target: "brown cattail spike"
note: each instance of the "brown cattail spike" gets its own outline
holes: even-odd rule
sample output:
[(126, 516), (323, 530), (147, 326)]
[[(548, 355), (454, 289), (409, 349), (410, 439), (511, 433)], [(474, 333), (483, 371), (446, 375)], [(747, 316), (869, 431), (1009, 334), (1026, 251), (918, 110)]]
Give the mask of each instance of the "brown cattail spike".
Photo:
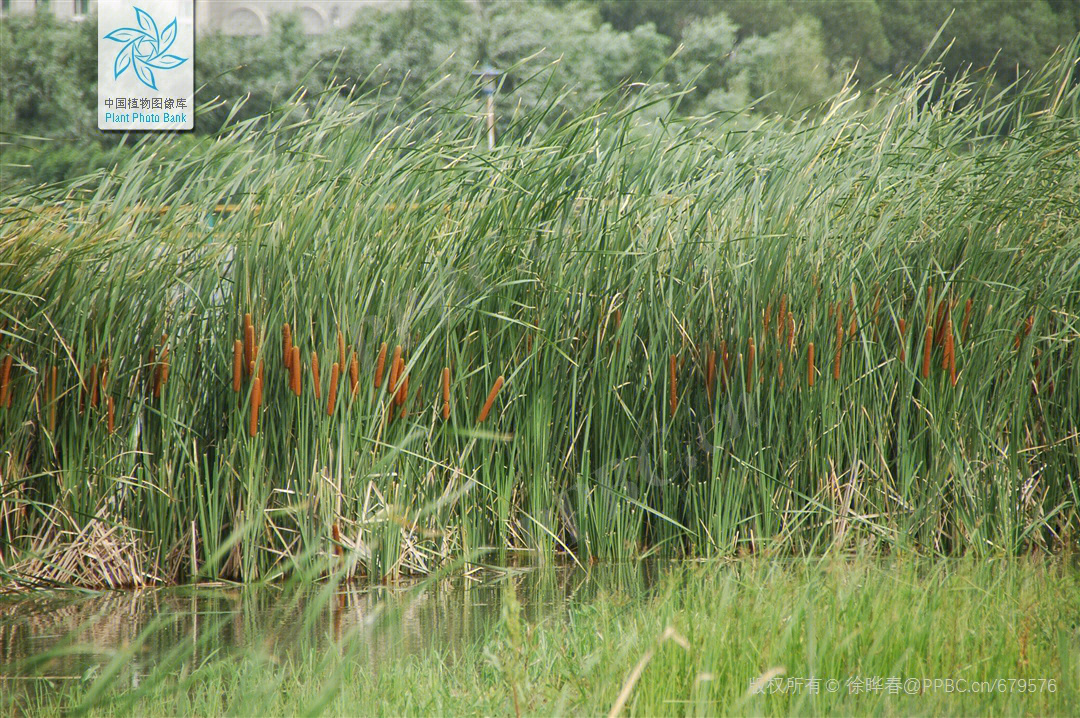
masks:
[(902, 318), (898, 320), (899, 345), (898, 354), (900, 363), (904, 363), (906, 360), (906, 336), (905, 336), (907, 325), (906, 320)]
[(314, 395), (316, 400), (321, 400), (321, 390), (319, 374), (319, 363), (317, 351), (312, 351), (311, 358), (311, 367)]
[(234, 341), (233, 362), (233, 373), (232, 386), (234, 392), (239, 392), (241, 387), (241, 381), (243, 369), (243, 343), (238, 339)]
[(504, 382), (504, 378), (501, 374), (496, 380), (490, 391), (478, 417), (477, 423), (482, 423), (488, 416), (493, 405), (495, 399), (502, 387)]
[(299, 349), (300, 348), (294, 345), (291, 350), (290, 369), (290, 386), (295, 396), (299, 397), (302, 393), (302, 370)]
[(350, 350), (349, 374), (350, 380), (350, 390), (351, 396), (355, 397), (358, 391), (358, 384), (359, 372), (358, 359), (355, 350)]
[(381, 388), (387, 352), (387, 345), (384, 341), (381, 345), (377, 361), (374, 382), (375, 389)]
[[(97, 408), (99, 401), (99, 385), (98, 366), (95, 364), (90, 367), (90, 408)], [(154, 396), (156, 397), (160, 395), (160, 378), (155, 386), (155, 391)], [(160, 377), (160, 368), (157, 375)]]
[(339, 366), (343, 370), (345, 366), (345, 344), (343, 332), (339, 328), (337, 335)]
[(814, 357), (815, 347), (813, 342), (809, 342), (807, 349), (807, 381), (809, 387), (813, 387), (815, 380), (815, 374)]
[(391, 366), (388, 389), (391, 394), (395, 393), (400, 376), (402, 359), (402, 349), (401, 345), (397, 345), (394, 350)]
[(672, 354), (669, 361), (669, 389), (670, 393), (669, 397), (670, 411), (670, 415), (674, 417), (677, 406), (677, 359), (676, 355)]
[(0, 366), (0, 407), (6, 408), (9, 403), (9, 398), (11, 394), (10, 387), (10, 381), (12, 362), (12, 355), (7, 355)]
[(155, 384), (154, 395), (156, 397), (160, 396), (162, 388), (166, 383), (168, 379), (170, 365), (169, 358), (169, 349), (167, 345), (162, 348), (158, 364), (157, 380)]
[(947, 314), (942, 334), (943, 353), (941, 367), (942, 370), (947, 370), (950, 362), (950, 354), (953, 348), (952, 325), (951, 319)]
[(331, 370), (330, 382), (328, 388), (327, 415), (330, 416), (333, 414), (336, 402), (339, 377), (340, 373), (340, 366), (337, 362), (333, 362)]
[(291, 328), (288, 323), (284, 323), (282, 329), (283, 355), (283, 364), (286, 369), (288, 369), (290, 365), (292, 357), (292, 345), (293, 347)]
[(752, 387), (755, 358), (755, 343), (752, 337), (748, 339), (748, 351), (746, 369), (746, 391), (750, 392)]
[(786, 327), (786, 321), (788, 297), (787, 293), (781, 296), (776, 329), (776, 337), (778, 341), (782, 338), (782, 335)]
[(254, 438), (258, 432), (258, 423), (262, 394), (262, 382), (257, 376), (253, 382), (250, 398), (250, 408), (249, 435)]
[(399, 385), (395, 398), (396, 405), (400, 406), (404, 406), (406, 402), (408, 394), (409, 379), (409, 375), (407, 374), (402, 376)]
[(928, 325), (926, 329), (923, 352), (922, 375), (923, 379), (928, 379), (930, 374), (931, 353), (932, 349), (934, 329), (932, 325)]

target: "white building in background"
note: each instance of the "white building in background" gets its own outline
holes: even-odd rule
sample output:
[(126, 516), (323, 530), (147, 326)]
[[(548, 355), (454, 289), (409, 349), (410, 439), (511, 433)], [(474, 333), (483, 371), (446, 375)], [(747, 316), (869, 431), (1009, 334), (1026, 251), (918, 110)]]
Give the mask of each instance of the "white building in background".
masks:
[[(388, 9), (405, 4), (410, 0), (194, 0), (196, 29), (201, 32), (219, 31), (231, 35), (259, 35), (268, 32), (271, 18), (276, 14), (297, 12), (307, 33), (318, 34), (348, 25), (357, 13), (370, 8)], [(27, 13), (46, 9), (58, 18), (78, 21), (96, 12), (98, 0), (0, 0), (0, 16), (12, 13)]]

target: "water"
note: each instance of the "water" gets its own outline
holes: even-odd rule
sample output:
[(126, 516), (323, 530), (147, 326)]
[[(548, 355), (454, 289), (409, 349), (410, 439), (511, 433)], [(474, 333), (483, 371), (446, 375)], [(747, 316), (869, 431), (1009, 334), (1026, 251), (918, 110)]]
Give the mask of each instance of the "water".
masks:
[(641, 598), (664, 569), (659, 563), (597, 567), (587, 571), (571, 566), (493, 570), (479, 577), (373, 587), (365, 584), (333, 587), (327, 585), (242, 587), (218, 585), (107, 593), (56, 592), (0, 599), (0, 694), (49, 693), (75, 682), (90, 682), (103, 674), (114, 660), (118, 667), (117, 685), (137, 686), (156, 669), (181, 670), (224, 652), (254, 651), (275, 662), (336, 649), (348, 641), (350, 656), (376, 666), (384, 656), (416, 653), (433, 649), (450, 653), (481, 639), (498, 625), (505, 589), (512, 586), (527, 621), (564, 616), (573, 605), (606, 595)]

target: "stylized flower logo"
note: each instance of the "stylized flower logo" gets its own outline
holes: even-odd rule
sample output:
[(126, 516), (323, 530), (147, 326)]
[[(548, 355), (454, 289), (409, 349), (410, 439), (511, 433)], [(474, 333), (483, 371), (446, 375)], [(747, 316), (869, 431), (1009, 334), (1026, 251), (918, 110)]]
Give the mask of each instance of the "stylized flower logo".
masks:
[(156, 81), (153, 70), (168, 70), (180, 66), (189, 59), (173, 54), (166, 54), (176, 39), (177, 23), (175, 18), (161, 32), (150, 14), (140, 8), (134, 7), (138, 28), (124, 27), (112, 31), (104, 38), (123, 44), (114, 61), (114, 79), (119, 78), (129, 67), (133, 68), (136, 75), (141, 82), (152, 89), (157, 90)]

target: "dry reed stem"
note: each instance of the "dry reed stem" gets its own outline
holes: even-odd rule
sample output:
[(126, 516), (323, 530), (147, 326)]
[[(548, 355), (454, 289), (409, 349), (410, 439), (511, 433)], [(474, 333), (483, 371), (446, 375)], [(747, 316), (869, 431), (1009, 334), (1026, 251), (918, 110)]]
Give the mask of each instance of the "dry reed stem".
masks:
[(255, 346), (254, 345), (254, 328), (251, 322), (251, 314), (244, 314), (244, 361), (245, 367), (249, 367), (254, 359)]
[(283, 364), (286, 369), (289, 369), (292, 356), (292, 337), (290, 324), (286, 322), (283, 325), (282, 330), (283, 352)]
[(317, 351), (313, 350), (311, 354), (311, 370), (314, 394), (314, 396), (317, 401), (321, 399), (321, 389), (319, 373), (319, 361)]
[(290, 369), (290, 386), (295, 396), (300, 397), (302, 393), (302, 369), (299, 350), (299, 347), (294, 345), (291, 350)]
[(807, 380), (808, 386), (812, 388), (814, 386), (815, 376), (815, 368), (814, 364), (815, 354), (815, 346), (813, 342), (810, 342), (807, 347)]
[(789, 312), (787, 315), (787, 347), (789, 355), (794, 353), (795, 320), (793, 313)]
[(340, 366), (337, 362), (333, 362), (331, 370), (330, 381), (328, 388), (327, 415), (332, 417), (336, 402), (339, 377), (340, 373)]
[(495, 399), (502, 387), (504, 382), (504, 378), (501, 374), (495, 381), (490, 391), (479, 415), (477, 421), (478, 424), (484, 422), (488, 416), (493, 405)]
[(933, 335), (934, 331), (932, 325), (928, 325), (926, 329), (923, 352), (922, 375), (923, 379), (928, 379), (930, 375), (931, 354), (933, 342)]
[(669, 362), (669, 385), (670, 393), (669, 398), (670, 412), (670, 416), (674, 417), (677, 406), (677, 358), (675, 354), (671, 354)]
[(755, 343), (753, 337), (748, 338), (748, 358), (746, 366), (746, 390), (749, 394), (752, 388), (755, 358)]
[(381, 345), (379, 354), (377, 360), (374, 382), (374, 387), (377, 389), (381, 387), (385, 366), (387, 351), (387, 345), (384, 341)]
[(257, 436), (258, 428), (259, 411), (262, 397), (262, 383), (260, 378), (256, 376), (253, 383), (250, 399), (249, 436), (253, 437)]
[(234, 341), (233, 362), (233, 370), (232, 387), (234, 392), (239, 392), (241, 387), (241, 381), (243, 369), (243, 342), (238, 339)]
[(349, 375), (350, 381), (350, 392), (352, 397), (356, 396), (358, 392), (358, 384), (359, 374), (358, 359), (355, 350), (350, 349)]

